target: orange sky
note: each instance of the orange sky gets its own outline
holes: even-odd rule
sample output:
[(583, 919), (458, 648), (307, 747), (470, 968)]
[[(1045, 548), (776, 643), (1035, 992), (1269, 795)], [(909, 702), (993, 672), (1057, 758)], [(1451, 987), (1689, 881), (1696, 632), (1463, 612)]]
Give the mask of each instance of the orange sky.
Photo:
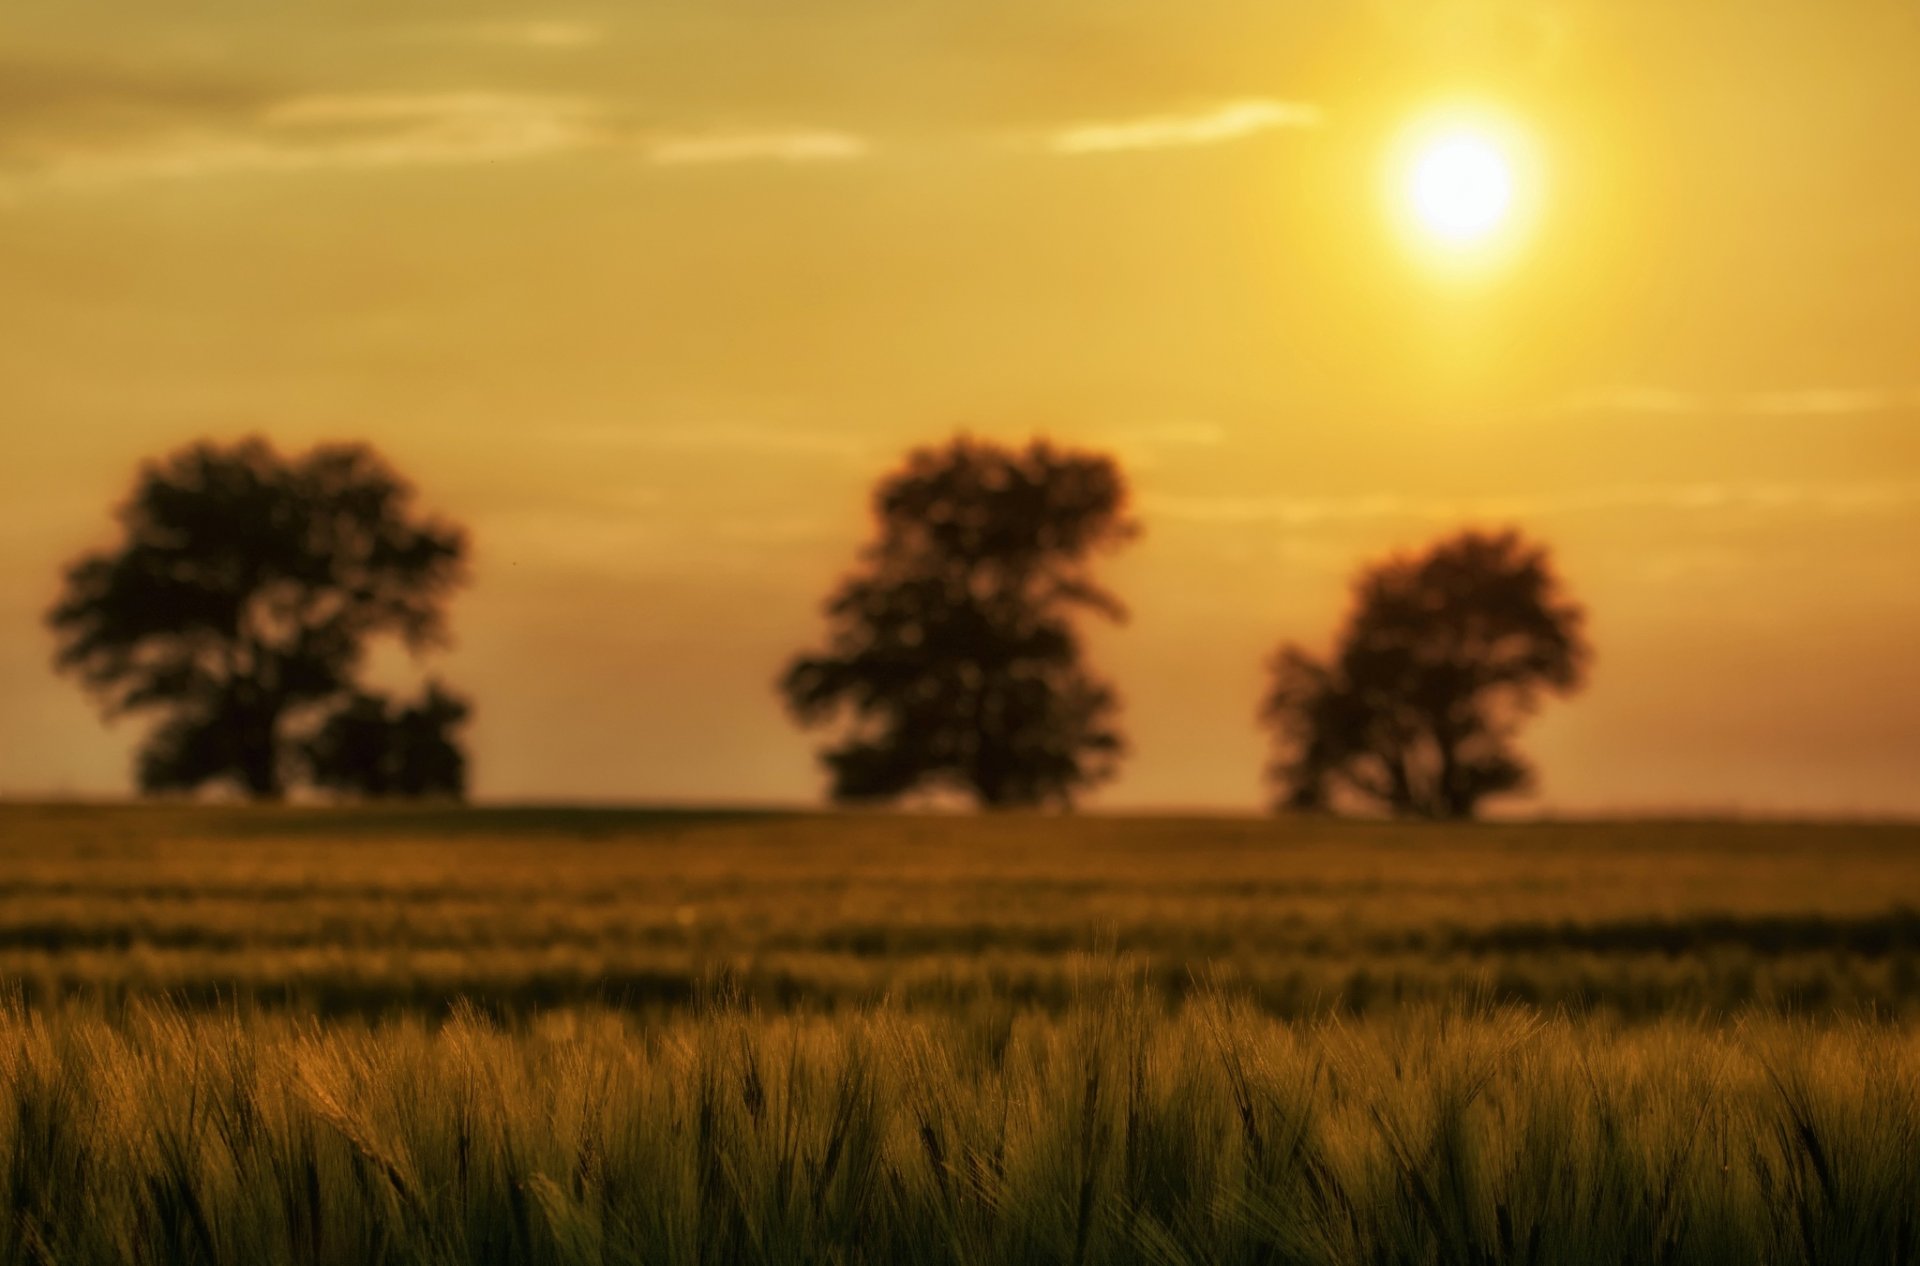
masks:
[[(1251, 723), (1266, 652), (1281, 639), (1325, 640), (1358, 563), (1466, 521), (1516, 521), (1555, 545), (1571, 589), (1589, 604), (1598, 658), (1591, 688), (1530, 732), (1546, 808), (1920, 812), (1920, 8), (1904, 3), (1147, 3), (1137, 0), (542, 5), (197, 3), (190, 14), (126, 0), (10, 0), (0, 15), (0, 410), (0, 791), (15, 795), (122, 791), (136, 729), (104, 730), (75, 686), (52, 676), (40, 619), (64, 559), (99, 542), (139, 459), (199, 435), (370, 439), (476, 534), (476, 582), (454, 612), (460, 648), (439, 667), (477, 698), (476, 789), (484, 797), (807, 799), (820, 782), (770, 688), (785, 656), (819, 635), (816, 605), (865, 532), (865, 489), (907, 446), (963, 429), (1012, 439), (1041, 431), (1122, 455), (1148, 532), (1107, 574), (1136, 616), (1095, 650), (1126, 696), (1135, 756), (1099, 805), (1255, 806), (1263, 747)], [(1493, 102), (1531, 136), (1543, 173), (1538, 221), (1505, 268), (1448, 277), (1398, 235), (1380, 190), (1382, 161), (1410, 118), (1460, 96)]]

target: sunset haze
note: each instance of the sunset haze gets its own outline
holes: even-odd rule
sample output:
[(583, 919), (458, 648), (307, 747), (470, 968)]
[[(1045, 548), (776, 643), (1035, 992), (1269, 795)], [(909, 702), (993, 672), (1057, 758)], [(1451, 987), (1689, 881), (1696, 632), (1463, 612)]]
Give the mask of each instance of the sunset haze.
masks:
[[(1329, 643), (1357, 567), (1464, 525), (1517, 525), (1552, 549), (1563, 582), (1589, 611), (1592, 683), (1524, 733), (1542, 785), (1523, 810), (1920, 815), (1920, 9), (1909, 3), (959, 3), (284, 6), (11, 0), (0, 23), (0, 689), (0, 795), (123, 795), (140, 723), (104, 726), (75, 684), (56, 677), (44, 618), (66, 561), (105, 544), (139, 464), (192, 440), (262, 434), (290, 453), (324, 439), (366, 440), (473, 537), (473, 580), (450, 610), (456, 646), (434, 665), (474, 698), (473, 791), (482, 800), (813, 802), (823, 781), (773, 689), (785, 659), (820, 636), (819, 604), (870, 534), (869, 491), (909, 448), (964, 433), (1017, 442), (1039, 434), (1117, 457), (1144, 533), (1098, 568), (1132, 618), (1090, 633), (1094, 664), (1123, 694), (1132, 755), (1091, 807), (1253, 809), (1264, 804), (1256, 710), (1276, 645)], [(1406, 130), (1463, 102), (1511, 123), (1518, 141), (1511, 213), (1469, 261), (1404, 231)], [(379, 673), (415, 675), (396, 650)]]

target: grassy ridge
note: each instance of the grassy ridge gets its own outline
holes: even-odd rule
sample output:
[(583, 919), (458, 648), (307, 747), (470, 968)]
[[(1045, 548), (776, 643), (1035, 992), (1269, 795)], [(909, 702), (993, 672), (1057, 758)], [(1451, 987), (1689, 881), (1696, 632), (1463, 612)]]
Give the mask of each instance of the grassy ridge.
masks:
[(828, 1018), (770, 1017), (723, 1005), (653, 1024), (611, 1013), (567, 1013), (500, 1030), (469, 1011), (449, 1023), (331, 1024), (137, 1007), (115, 1022), (71, 1011), (0, 1013), (0, 1170), (8, 1182), (0, 1261), (77, 1263), (973, 1263), (1899, 1263), (1920, 1253), (1920, 1036), (1907, 1027), (1756, 1022), (1732, 1031), (1669, 1021), (1627, 1028), (1521, 1012), (1404, 1012), (1390, 1019), (1291, 1026), (1209, 996), (1171, 1015), (1134, 984), (1106, 982), (1054, 1017), (990, 1008), (939, 1015), (873, 1011)]
[(1912, 1010), (1920, 1001), (1920, 829), (1912, 826), (1624, 824), (1427, 827), (1341, 823), (1012, 818), (994, 820), (585, 810), (386, 810), (0, 807), (0, 972), (36, 1004), (68, 999), (258, 1000), (325, 1015), (441, 1010), (464, 996), (509, 1014), (579, 1004), (653, 1010), (687, 1005), (705, 975), (724, 966), (765, 1009), (897, 1004), (935, 1010), (1000, 999), (1058, 1010), (1071, 997), (1069, 958), (1088, 949), (1117, 950), (1141, 960), (1156, 992), (1175, 1001), (1206, 980), (1232, 987), (1276, 1014), (1375, 1013), (1478, 991), (1504, 1002), (1639, 1016), (1730, 1014), (1749, 1008)]

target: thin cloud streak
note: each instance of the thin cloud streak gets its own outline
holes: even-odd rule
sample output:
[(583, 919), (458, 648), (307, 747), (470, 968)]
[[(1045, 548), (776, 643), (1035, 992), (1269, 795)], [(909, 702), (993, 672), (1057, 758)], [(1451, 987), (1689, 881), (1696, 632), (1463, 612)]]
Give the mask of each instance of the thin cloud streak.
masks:
[(1685, 512), (1788, 511), (1834, 514), (1880, 514), (1920, 508), (1920, 480), (1838, 485), (1744, 484), (1625, 485), (1565, 494), (1484, 498), (1438, 499), (1379, 494), (1345, 498), (1223, 498), (1162, 495), (1145, 499), (1144, 510), (1151, 515), (1189, 523), (1250, 525), (1266, 523), (1298, 527), (1373, 521), (1457, 521), (1481, 518), (1532, 517), (1627, 509)]
[(1606, 387), (1571, 395), (1558, 403), (1550, 412), (1564, 416), (1598, 416), (1607, 415), (1657, 417), (1718, 416), (1833, 418), (1920, 410), (1920, 387), (1828, 387), (1737, 393), (1702, 393), (1655, 386), (1625, 385)]
[(25, 181), (62, 186), (110, 185), (137, 181), (226, 175), (453, 165), (529, 159), (609, 144), (615, 136), (592, 102), (573, 97), (475, 92), (427, 94), (315, 94), (268, 103), (241, 126), (164, 133), (140, 143), (110, 149), (74, 148), (25, 173)]
[(1175, 420), (1142, 427), (1123, 433), (1123, 437), (1157, 448), (1217, 448), (1228, 442), (1228, 433), (1225, 427), (1213, 422), (1188, 420)]
[(800, 426), (787, 427), (761, 424), (693, 422), (674, 425), (641, 427), (612, 424), (571, 427), (553, 437), (575, 445), (616, 449), (661, 451), (755, 453), (863, 459), (874, 452), (872, 444), (855, 435)]
[(1739, 412), (1776, 416), (1820, 417), (1825, 416), (1843, 416), (1920, 409), (1920, 389), (1894, 390), (1836, 388), (1818, 388), (1807, 390), (1761, 393), (1741, 397), (1737, 406)]
[(1061, 155), (1086, 155), (1222, 144), (1278, 129), (1319, 127), (1325, 119), (1322, 110), (1316, 105), (1265, 98), (1250, 98), (1228, 102), (1210, 110), (1191, 114), (1167, 114), (1117, 121), (1096, 121), (1074, 124), (1051, 133), (1045, 142), (1050, 150)]
[(469, 37), (482, 42), (548, 51), (574, 50), (600, 44), (604, 39), (604, 32), (600, 27), (585, 22), (558, 20), (526, 20), (477, 23), (464, 31)]
[[(148, 126), (109, 142), (46, 134), (15, 150), (24, 156), (0, 173), (0, 193), (18, 194), (38, 187), (74, 188), (202, 177), (483, 164), (593, 152), (632, 156), (659, 169), (761, 164), (787, 166), (852, 164), (874, 158), (878, 148), (870, 137), (838, 128), (787, 124), (735, 130), (641, 126), (614, 103), (580, 96), (471, 90), (439, 92), (313, 93), (260, 102), (250, 108), (185, 120), (157, 113)], [(1313, 104), (1249, 97), (1202, 112), (1070, 125), (1039, 136), (1046, 151), (1070, 156), (1223, 144), (1277, 129), (1318, 126), (1323, 113)], [(597, 28), (565, 22), (489, 23), (460, 28), (464, 36), (547, 47), (580, 47), (599, 39)]]
[(8, 184), (15, 190), (34, 184), (74, 187), (219, 175), (462, 165), (533, 159), (594, 151), (630, 155), (656, 166), (768, 163), (786, 165), (857, 160), (871, 153), (870, 143), (854, 134), (815, 128), (685, 132), (642, 130), (593, 99), (569, 96), (470, 91), (438, 93), (310, 94), (269, 102), (232, 126), (171, 129), (116, 147), (67, 147), (18, 172)]
[(598, 46), (607, 40), (605, 27), (592, 22), (560, 18), (537, 19), (427, 22), (398, 27), (391, 32), (390, 39), (407, 43), (476, 44), (528, 50), (541, 53), (569, 52)]
[(580, 97), (474, 91), (438, 93), (373, 93), (308, 95), (278, 100), (261, 112), (260, 122), (271, 128), (286, 128), (381, 124), (446, 124), (474, 120), (493, 122), (503, 119), (548, 118), (592, 119), (598, 112), (593, 102)]

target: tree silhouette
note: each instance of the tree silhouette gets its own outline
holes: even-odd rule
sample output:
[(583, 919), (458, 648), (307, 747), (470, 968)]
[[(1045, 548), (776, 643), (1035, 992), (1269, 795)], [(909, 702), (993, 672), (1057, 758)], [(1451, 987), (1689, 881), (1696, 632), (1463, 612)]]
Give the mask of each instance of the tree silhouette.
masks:
[(1510, 531), (1466, 531), (1414, 557), (1394, 557), (1363, 572), (1355, 585), (1354, 603), (1331, 660), (1320, 661), (1293, 644), (1283, 647), (1272, 662), (1273, 686), (1260, 715), (1274, 737), (1275, 757), (1268, 771), (1281, 807), (1305, 811), (1330, 809), (1357, 798), (1404, 817), (1459, 819), (1471, 817), (1485, 798), (1527, 790), (1533, 771), (1512, 747), (1518, 727), (1537, 707), (1543, 694), (1567, 695), (1583, 684), (1591, 653), (1583, 634), (1584, 611), (1565, 596), (1546, 551)]
[(324, 445), (296, 458), (284, 457), (260, 437), (231, 444), (197, 443), (141, 468), (132, 496), (117, 511), (125, 539), (114, 549), (84, 556), (67, 567), (62, 595), (47, 617), (59, 641), (57, 667), (78, 677), (110, 717), (147, 711), (163, 717), (143, 746), (137, 766), (145, 790), (189, 790), (224, 779), (255, 798), (278, 798), (298, 766), (299, 729), (350, 693), (370, 639), (391, 633), (417, 654), (445, 642), (444, 600), (465, 577), (466, 536), (459, 528), (413, 511), (413, 490), (373, 450), (358, 444)]
[(306, 743), (304, 754), (314, 785), (333, 791), (372, 798), (460, 797), (465, 793), (466, 759), (453, 734), (470, 717), (470, 705), (445, 690), (437, 681), (429, 681), (420, 702), (398, 707), (382, 695), (357, 691), (329, 717)]
[(1115, 725), (1117, 695), (1087, 670), (1073, 616), (1083, 610), (1119, 622), (1125, 610), (1089, 573), (1093, 554), (1125, 544), (1138, 530), (1126, 512), (1126, 484), (1116, 465), (1104, 455), (1061, 450), (1039, 440), (1019, 451), (962, 436), (942, 447), (918, 449), (875, 490), (876, 539), (824, 607), (830, 627), (828, 650), (796, 659), (780, 684), (789, 708), (806, 727), (844, 722), (841, 741), (822, 752), (836, 801), (883, 802), (917, 790), (960, 790), (988, 808), (1070, 803), (1075, 791), (1111, 778), (1125, 744)]

